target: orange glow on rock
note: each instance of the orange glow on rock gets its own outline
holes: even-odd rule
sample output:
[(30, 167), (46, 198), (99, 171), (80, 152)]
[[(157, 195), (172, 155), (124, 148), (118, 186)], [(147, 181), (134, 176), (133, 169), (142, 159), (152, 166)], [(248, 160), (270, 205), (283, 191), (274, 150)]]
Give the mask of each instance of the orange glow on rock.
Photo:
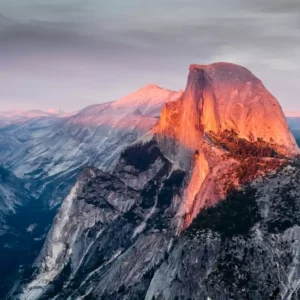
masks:
[[(242, 162), (234, 157), (228, 158), (225, 150), (218, 148), (208, 136), (209, 132), (218, 135), (227, 130), (235, 132), (239, 138), (254, 142), (262, 140), (268, 143), (287, 156), (294, 156), (300, 152), (290, 131), (280, 106), (276, 99), (266, 90), (260, 80), (245, 68), (227, 63), (218, 63), (206, 66), (196, 65), (191, 65), (186, 89), (182, 96), (177, 101), (165, 104), (159, 122), (153, 130), (159, 145), (166, 156), (173, 161), (177, 162), (179, 166), (189, 172), (188, 182), (183, 194), (183, 198), (177, 216), (178, 225), (181, 230), (187, 227), (202, 209), (212, 205), (225, 198), (230, 186), (237, 187), (241, 184), (237, 171)], [(283, 163), (261, 161), (260, 165), (246, 181), (261, 176)], [(196, 152), (198, 159), (194, 160)]]

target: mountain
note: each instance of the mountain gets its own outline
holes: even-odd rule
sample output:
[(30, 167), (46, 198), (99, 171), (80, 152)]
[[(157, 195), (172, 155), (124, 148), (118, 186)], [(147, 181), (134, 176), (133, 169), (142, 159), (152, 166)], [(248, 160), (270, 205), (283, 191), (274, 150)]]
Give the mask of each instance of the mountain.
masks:
[[(225, 63), (219, 63), (210, 65), (191, 65), (190, 71), (186, 90), (184, 96), (175, 104), (166, 105), (162, 113), (159, 131), (168, 138), (171, 137), (180, 142), (184, 148), (189, 148), (192, 152), (196, 149), (199, 142), (199, 136), (206, 132), (211, 132), (216, 133), (233, 130), (242, 138), (251, 141), (256, 141), (260, 139), (280, 146), (284, 152), (294, 154), (298, 152), (298, 148), (286, 122), (284, 115), (277, 100), (266, 90), (261, 81), (245, 68), (231, 64)], [(172, 123), (168, 122), (171, 117)]]
[(31, 110), (18, 110), (4, 111), (0, 111), (0, 127), (9, 126), (7, 125), (15, 124), (19, 124), (36, 118), (47, 117), (62, 117), (67, 114), (59, 110), (57, 110), (51, 109), (47, 112), (39, 110), (33, 110), (35, 109)]
[[(149, 85), (115, 102), (90, 106), (75, 114), (47, 113), (35, 111), (2, 113), (4, 119), (9, 120), (0, 130), (0, 161), (12, 172), (20, 177), (14, 179), (26, 183), (26, 188), (31, 191), (30, 201), (26, 201), (14, 211), (5, 216), (6, 234), (2, 240), (1, 257), (7, 257), (0, 264), (0, 269), (6, 271), (0, 274), (0, 298), (4, 297), (12, 282), (14, 282), (14, 288), (17, 288), (20, 275), (26, 276), (26, 266), (32, 264), (35, 257), (40, 250), (56, 210), (51, 208), (59, 203), (68, 194), (80, 170), (86, 165), (95, 165), (104, 169), (112, 168), (114, 162), (123, 148), (134, 141), (154, 126), (157, 122), (162, 108), (165, 102), (175, 100), (182, 94), (160, 88), (155, 85)], [(7, 199), (7, 205), (14, 206), (13, 199)]]
[[(29, 189), (35, 192), (36, 196), (52, 207), (60, 203), (69, 191), (82, 167), (89, 165), (105, 169), (113, 166), (115, 161), (123, 147), (133, 142), (139, 137), (144, 134), (154, 126), (165, 102), (175, 100), (179, 97), (180, 93), (162, 89), (155, 85), (149, 85), (115, 102), (89, 106), (76, 114), (70, 116), (58, 118), (51, 116), (36, 118), (16, 123), (5, 127), (0, 131), (6, 138), (13, 137), (14, 143), (19, 146), (12, 151), (7, 151), (7, 155), (2, 161), (5, 166), (19, 177), (29, 182)], [(5, 148), (14, 148), (6, 144)]]
[[(168, 104), (163, 109), (160, 121), (155, 131), (160, 147), (169, 159), (177, 161), (180, 167), (191, 173), (190, 183), (186, 190), (179, 215), (184, 216), (181, 226), (188, 226), (192, 220), (202, 208), (215, 203), (226, 196), (226, 187), (230, 182), (221, 178), (210, 178), (214, 172), (222, 174), (222, 178), (231, 176), (234, 161), (224, 160), (221, 153), (212, 148), (209, 141), (222, 144), (233, 144), (226, 147), (236, 148), (234, 158), (241, 154), (247, 158), (246, 149), (252, 145), (273, 151), (283, 155), (291, 156), (299, 153), (298, 147), (286, 121), (284, 114), (277, 100), (266, 90), (261, 81), (248, 70), (240, 66), (226, 63), (217, 63), (210, 65), (191, 65), (186, 89), (184, 94), (179, 101)], [(190, 167), (194, 154), (197, 154), (192, 171)], [(231, 179), (231, 183), (236, 186), (236, 180)], [(275, 155), (269, 153), (270, 158)]]
[(54, 127), (61, 123), (63, 119), (59, 118), (56, 116), (44, 116), (38, 117), (16, 119), (11, 123), (6, 122), (4, 126), (0, 130), (0, 151), (1, 155), (0, 159), (0, 163), (4, 163), (18, 153), (24, 151), (33, 143), (37, 140), (41, 139), (45, 135), (50, 134)]
[(279, 104), (258, 79), (246, 69), (232, 64), (220, 63), (206, 66), (191, 65), (186, 90), (180, 98), (165, 105), (159, 122), (150, 132), (123, 150), (114, 168), (109, 172), (89, 167), (83, 171), (59, 210), (43, 247), (21, 289), (10, 295), (14, 299), (30, 300), (39, 299), (170, 299), (290, 299), (297, 296), (299, 274), (300, 270), (298, 244), (299, 237), (300, 177), (299, 150), (291, 133)]
[(63, 112), (59, 110), (51, 109), (47, 112), (40, 110), (36, 110), (32, 109), (34, 110), (18, 110), (4, 111), (0, 111), (0, 116), (4, 118), (13, 118), (11, 119), (26, 118), (28, 119), (33, 118), (46, 116), (59, 115), (64, 114)]
[(66, 113), (62, 110), (58, 108), (49, 108), (47, 112), (53, 115), (55, 115), (62, 116), (68, 114)]

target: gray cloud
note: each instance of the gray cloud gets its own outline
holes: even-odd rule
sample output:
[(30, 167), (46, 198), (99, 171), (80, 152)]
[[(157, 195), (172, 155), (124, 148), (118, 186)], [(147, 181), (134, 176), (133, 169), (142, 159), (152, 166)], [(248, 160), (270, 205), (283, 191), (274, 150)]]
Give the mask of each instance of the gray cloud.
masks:
[(298, 0), (289, 0), (285, 1), (279, 0), (263, 0), (265, 1), (257, 0), (253, 0), (251, 1), (252, 2), (248, 1), (244, 3), (248, 6), (246, 7), (252, 8), (257, 11), (263, 11), (270, 14), (277, 13), (281, 14), (284, 13), (296, 13), (300, 15), (299, 8), (300, 8), (300, 4)]
[(226, 1), (216, 0), (208, 1), (200, 0), (148, 0), (104, 1), (56, 0), (48, 1), (29, 0), (25, 3), (14, 0), (2, 0), (0, 7), (0, 73), (0, 110), (20, 106), (43, 108), (58, 106), (66, 110), (73, 110), (95, 102), (101, 102), (113, 100), (148, 83), (156, 83), (168, 88), (179, 89), (184, 87), (189, 63), (206, 63), (218, 60), (227, 60), (244, 65), (254, 72), (278, 98), (285, 109), (292, 110), (300, 110), (299, 94), (300, 60), (300, 2), (296, 0), (260, 0), (246, 1), (230, 0)]

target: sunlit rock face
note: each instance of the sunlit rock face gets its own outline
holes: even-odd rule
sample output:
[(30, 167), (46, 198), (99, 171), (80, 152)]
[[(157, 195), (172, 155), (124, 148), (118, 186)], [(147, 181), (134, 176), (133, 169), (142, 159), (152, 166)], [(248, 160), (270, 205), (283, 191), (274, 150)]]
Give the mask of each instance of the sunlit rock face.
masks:
[[(220, 63), (202, 67), (205, 71), (213, 81), (218, 105), (218, 110), (220, 114), (221, 130), (232, 129), (239, 133), (241, 137), (251, 140), (263, 139), (265, 141), (286, 147), (287, 153), (295, 154), (298, 150), (293, 137), (290, 131), (282, 110), (278, 102), (266, 89), (260, 80), (253, 75), (250, 71), (242, 67), (226, 63)], [(201, 66), (194, 66), (194, 68), (202, 68)]]
[[(261, 81), (248, 70), (240, 66), (227, 63), (217, 63), (210, 65), (191, 65), (185, 92), (178, 101), (166, 104), (159, 123), (154, 130), (159, 144), (166, 156), (179, 164), (179, 166), (189, 173), (189, 179), (183, 197), (183, 201), (178, 213), (178, 228), (186, 228), (201, 210), (214, 204), (227, 195), (225, 185), (230, 181), (235, 186), (240, 185), (235, 175), (236, 171), (232, 170), (232, 166), (240, 164), (233, 157), (232, 161), (222, 158), (224, 152), (216, 150), (216, 147), (212, 147), (210, 138), (212, 134), (218, 136), (226, 132), (234, 132), (237, 139), (244, 139), (250, 142), (262, 141), (268, 144), (281, 154), (292, 156), (298, 153), (299, 149), (290, 130), (278, 101), (266, 90)], [(220, 179), (225, 176), (230, 178), (225, 183)]]
[[(168, 142), (165, 147), (170, 156), (180, 157), (183, 148), (193, 151), (197, 150), (205, 132), (211, 132), (218, 133), (227, 130), (234, 130), (242, 138), (252, 141), (256, 141), (260, 139), (280, 147), (288, 155), (293, 155), (299, 152), (293, 136), (290, 131), (282, 110), (277, 100), (266, 90), (261, 81), (252, 74), (249, 70), (237, 65), (226, 63), (216, 63), (211, 65), (191, 65), (186, 89), (180, 100), (175, 103), (167, 104), (163, 110), (160, 123), (156, 129), (161, 141), (173, 139), (180, 145), (177, 150), (170, 148)], [(183, 157), (181, 161), (185, 166), (186, 162)], [(164, 148), (164, 142), (160, 143)]]

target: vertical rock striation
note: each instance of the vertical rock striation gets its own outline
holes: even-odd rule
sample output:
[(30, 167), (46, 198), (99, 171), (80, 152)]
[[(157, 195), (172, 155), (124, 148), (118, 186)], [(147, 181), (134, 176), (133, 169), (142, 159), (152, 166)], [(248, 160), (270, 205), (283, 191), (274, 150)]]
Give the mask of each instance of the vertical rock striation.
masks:
[[(240, 66), (228, 63), (217, 63), (210, 65), (191, 65), (186, 88), (184, 93), (178, 101), (166, 104), (162, 112), (160, 121), (154, 130), (159, 144), (166, 156), (179, 163), (182, 168), (190, 173), (189, 182), (184, 193), (183, 202), (178, 216), (184, 216), (185, 221), (179, 221), (181, 227), (186, 228), (203, 207), (212, 205), (225, 196), (224, 182), (212, 180), (209, 183), (207, 179), (218, 170), (229, 176), (230, 165), (227, 160), (221, 159), (222, 153), (218, 153), (209, 144), (211, 135), (219, 136), (227, 132), (234, 132), (237, 139), (242, 139), (254, 143), (258, 141), (263, 141), (280, 153), (289, 157), (296, 155), (300, 151), (290, 130), (278, 101), (266, 90), (261, 81), (248, 70)], [(236, 180), (232, 174), (232, 183), (236, 185)], [(199, 157), (195, 164), (194, 159), (195, 153)]]

